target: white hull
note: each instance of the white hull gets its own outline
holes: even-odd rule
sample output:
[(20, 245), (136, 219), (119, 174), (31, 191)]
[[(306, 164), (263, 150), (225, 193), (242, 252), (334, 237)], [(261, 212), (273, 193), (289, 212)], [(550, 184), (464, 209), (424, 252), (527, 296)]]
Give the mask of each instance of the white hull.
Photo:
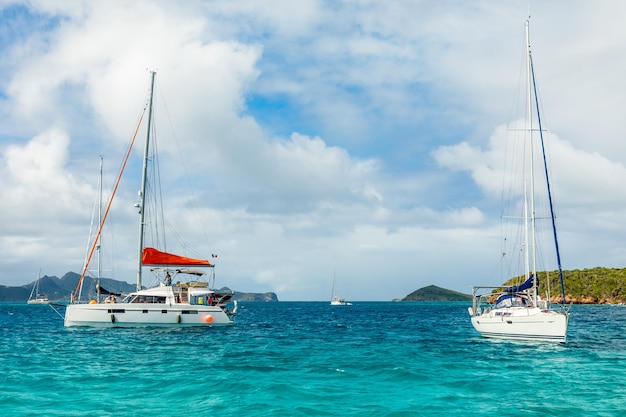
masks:
[(28, 304), (34, 305), (33, 304), (45, 305), (49, 304), (49, 300), (47, 298), (45, 299), (31, 299), (27, 301), (27, 305)]
[(219, 306), (208, 306), (177, 304), (147, 303), (115, 303), (113, 304), (71, 304), (67, 306), (64, 323), (66, 327), (77, 326), (106, 327), (133, 327), (150, 326), (165, 327), (214, 326), (231, 325), (234, 321)]
[(231, 312), (224, 303), (213, 301), (219, 298), (228, 298), (205, 287), (206, 284), (191, 283), (172, 286), (160, 286), (132, 293), (122, 302), (97, 303), (95, 299), (89, 303), (79, 303), (69, 304), (66, 309), (64, 323), (66, 327), (77, 326), (110, 327), (127, 327), (158, 326), (162, 327), (217, 326), (234, 324), (233, 318), (236, 314), (237, 306), (236, 301)]
[(514, 308), (494, 309), (479, 315), (471, 317), (472, 325), (483, 337), (513, 340), (540, 341), (566, 343), (566, 338), (568, 322), (568, 315), (549, 310), (544, 310), (534, 307), (512, 307)]

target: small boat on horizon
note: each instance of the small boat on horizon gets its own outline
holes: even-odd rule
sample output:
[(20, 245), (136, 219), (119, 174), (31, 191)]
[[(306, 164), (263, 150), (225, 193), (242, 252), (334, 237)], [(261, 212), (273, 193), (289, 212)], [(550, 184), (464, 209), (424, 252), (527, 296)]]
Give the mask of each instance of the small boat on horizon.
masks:
[(335, 305), (333, 306), (340, 305), (352, 305), (352, 304), (348, 302), (343, 298), (335, 294), (336, 279), (334, 277), (333, 282), (333, 284), (331, 300), (330, 305)]
[(47, 296), (39, 293), (39, 286), (41, 278), (41, 271), (32, 288), (27, 304), (50, 304), (49, 300)]

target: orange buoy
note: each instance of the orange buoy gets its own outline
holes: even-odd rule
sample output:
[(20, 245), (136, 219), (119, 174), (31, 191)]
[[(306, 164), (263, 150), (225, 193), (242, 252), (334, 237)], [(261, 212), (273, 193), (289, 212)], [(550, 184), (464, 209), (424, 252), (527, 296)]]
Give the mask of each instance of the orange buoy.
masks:
[(205, 316), (204, 321), (208, 323), (210, 323), (214, 320), (213, 319), (212, 315), (209, 314)]
[(92, 300), (91, 299), (90, 304), (97, 304), (97, 301), (96, 300)]

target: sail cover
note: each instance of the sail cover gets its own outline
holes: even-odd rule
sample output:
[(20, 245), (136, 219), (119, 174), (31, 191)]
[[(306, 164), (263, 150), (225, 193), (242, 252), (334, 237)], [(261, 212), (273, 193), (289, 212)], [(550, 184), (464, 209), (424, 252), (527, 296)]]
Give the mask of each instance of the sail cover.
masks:
[(514, 293), (522, 291), (529, 289), (533, 286), (533, 279), (534, 277), (532, 273), (526, 281), (519, 285), (515, 286), (506, 287), (505, 292), (510, 293)]
[(201, 265), (208, 266), (212, 266), (208, 260), (190, 258), (168, 253), (160, 251), (156, 249), (147, 247), (143, 249), (142, 258), (142, 265), (173, 265), (188, 266), (192, 265), (201, 266)]
[(100, 294), (109, 295), (121, 296), (121, 293), (118, 293), (110, 291), (101, 286), (99, 285), (101, 284), (96, 284), (96, 292), (97, 290)]

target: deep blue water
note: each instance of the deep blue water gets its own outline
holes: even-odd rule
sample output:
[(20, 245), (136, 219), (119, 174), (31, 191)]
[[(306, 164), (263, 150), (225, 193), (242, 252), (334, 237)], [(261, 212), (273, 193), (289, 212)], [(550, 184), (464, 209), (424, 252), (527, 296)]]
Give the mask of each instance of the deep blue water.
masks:
[(87, 416), (311, 416), (323, 415), (362, 416), (566, 416), (626, 416), (626, 333), (626, 306), (573, 306), (567, 345), (493, 341), (479, 337), (470, 324), (466, 303), (413, 303), (363, 302), (348, 306), (330, 306), (328, 302), (241, 303), (236, 326), (225, 328), (173, 329), (65, 329), (61, 320), (49, 307), (20, 304), (0, 304), (1, 349), (0, 354), (0, 415)]

